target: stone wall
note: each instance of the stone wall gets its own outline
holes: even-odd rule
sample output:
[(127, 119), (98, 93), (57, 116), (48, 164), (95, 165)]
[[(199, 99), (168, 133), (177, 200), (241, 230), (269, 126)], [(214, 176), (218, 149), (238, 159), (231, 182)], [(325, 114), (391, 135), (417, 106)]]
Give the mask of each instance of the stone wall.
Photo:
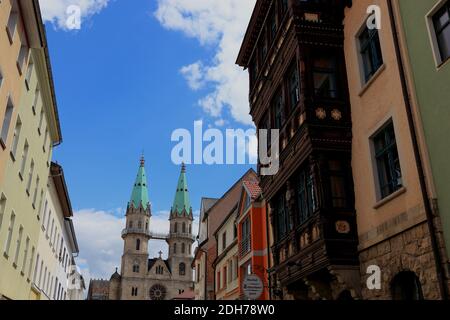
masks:
[[(399, 273), (403, 271), (413, 271), (417, 276), (421, 284), (423, 293), (425, 299), (439, 299), (440, 297), (434, 259), (428, 227), (426, 223), (422, 223), (395, 236), (379, 243), (360, 252), (361, 272), (361, 279), (362, 295), (363, 299), (375, 299), (388, 300), (392, 299), (391, 286), (392, 279)], [(366, 283), (367, 279), (366, 271), (369, 265), (375, 265), (380, 267), (381, 271), (381, 290), (369, 290)]]

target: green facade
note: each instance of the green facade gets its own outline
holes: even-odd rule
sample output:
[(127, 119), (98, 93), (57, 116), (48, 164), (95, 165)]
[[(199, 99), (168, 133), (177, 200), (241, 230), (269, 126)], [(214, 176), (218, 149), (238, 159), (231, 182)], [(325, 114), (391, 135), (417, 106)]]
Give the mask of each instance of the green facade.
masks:
[(450, 247), (450, 167), (448, 163), (450, 156), (450, 127), (449, 123), (450, 115), (450, 61), (444, 62), (436, 61), (431, 38), (429, 31), (434, 32), (433, 26), (429, 24), (428, 16), (436, 6), (445, 3), (439, 0), (398, 0), (400, 13), (406, 38), (406, 43), (412, 70), (415, 89), (424, 130), (425, 137), (430, 157), (433, 176), (437, 192), (438, 205), (443, 225), (447, 251)]

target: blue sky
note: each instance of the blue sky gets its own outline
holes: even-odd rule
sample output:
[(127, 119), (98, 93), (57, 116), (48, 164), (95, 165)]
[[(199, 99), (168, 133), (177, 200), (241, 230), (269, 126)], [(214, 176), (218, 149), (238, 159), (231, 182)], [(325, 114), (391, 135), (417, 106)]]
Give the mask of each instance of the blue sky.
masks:
[[(66, 30), (57, 19), (63, 19), (57, 10), (53, 13), (51, 6), (54, 1), (41, 0), (44, 17), (47, 21), (47, 32), (64, 142), (55, 150), (54, 159), (63, 165), (73, 207), (76, 212), (75, 220), (81, 249), (80, 264), (90, 275), (106, 277), (114, 265), (120, 265), (121, 242), (120, 229), (123, 225), (123, 210), (128, 202), (139, 163), (140, 154), (144, 151), (155, 220), (154, 228), (165, 228), (166, 215), (172, 204), (180, 168), (171, 162), (171, 151), (175, 143), (171, 142), (171, 133), (178, 128), (193, 130), (194, 121), (203, 120), (206, 125), (220, 128), (249, 128), (248, 107), (246, 103), (246, 73), (233, 66), (238, 47), (253, 5), (248, 3), (247, 12), (236, 15), (233, 10), (240, 1), (232, 0), (217, 5), (215, 0), (200, 0), (194, 5), (185, 0), (143, 0), (123, 1), (91, 0), (98, 7), (84, 8), (82, 29), (76, 31)], [(198, 211), (201, 197), (220, 197), (251, 165), (213, 166), (188, 165), (188, 180), (193, 210)], [(237, 23), (241, 28), (223, 27), (232, 22)], [(165, 244), (155, 244), (151, 251), (156, 252)], [(107, 229), (100, 235), (94, 231), (99, 228)], [(106, 239), (114, 239), (113, 243), (106, 244)]]

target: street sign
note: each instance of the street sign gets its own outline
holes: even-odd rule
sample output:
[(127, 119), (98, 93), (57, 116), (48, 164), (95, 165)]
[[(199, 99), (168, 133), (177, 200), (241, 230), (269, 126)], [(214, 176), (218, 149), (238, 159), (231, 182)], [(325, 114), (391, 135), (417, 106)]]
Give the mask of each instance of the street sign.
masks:
[(264, 288), (262, 280), (256, 275), (248, 275), (243, 282), (243, 288), (244, 294), (248, 300), (255, 300), (259, 299), (263, 292)]

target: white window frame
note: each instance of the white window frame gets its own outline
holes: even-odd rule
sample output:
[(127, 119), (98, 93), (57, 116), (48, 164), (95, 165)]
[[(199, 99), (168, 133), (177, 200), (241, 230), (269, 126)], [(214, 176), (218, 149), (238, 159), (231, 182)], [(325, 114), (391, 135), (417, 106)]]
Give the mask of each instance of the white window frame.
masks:
[(433, 18), (436, 13), (446, 4), (448, 0), (439, 0), (435, 5), (425, 16), (425, 23), (426, 23), (434, 59), (436, 68), (439, 69), (444, 65), (450, 62), (450, 58), (444, 60), (441, 54), (434, 24)]

